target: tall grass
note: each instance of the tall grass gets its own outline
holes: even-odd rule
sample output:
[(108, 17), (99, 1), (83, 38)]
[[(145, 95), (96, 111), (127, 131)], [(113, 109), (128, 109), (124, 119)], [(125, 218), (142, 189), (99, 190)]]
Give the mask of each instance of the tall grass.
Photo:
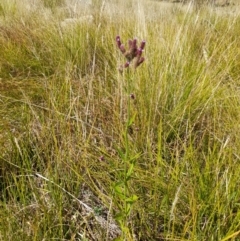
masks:
[[(239, 165), (240, 151), (239, 122), (240, 112), (239, 73), (240, 53), (239, 28), (240, 16), (230, 8), (226, 10), (207, 8), (195, 11), (190, 6), (179, 5), (167, 6), (159, 2), (132, 1), (99, 1), (95, 6), (76, 5), (73, 10), (67, 1), (56, 1), (50, 6), (50, 1), (35, 1), (26, 15), (22, 15), (29, 2), (1, 1), (0, 6), (0, 131), (0, 190), (0, 240), (173, 240), (238, 240), (240, 235), (239, 202), (240, 198), (239, 183), (240, 170)], [(116, 45), (114, 38), (119, 34), (127, 46), (127, 40), (135, 37), (146, 40), (145, 62), (134, 71), (131, 67), (119, 74), (118, 67), (125, 61)], [(92, 14), (93, 22), (80, 21), (72, 27), (63, 28), (61, 22), (66, 18), (73, 17), (80, 18), (87, 14)]]

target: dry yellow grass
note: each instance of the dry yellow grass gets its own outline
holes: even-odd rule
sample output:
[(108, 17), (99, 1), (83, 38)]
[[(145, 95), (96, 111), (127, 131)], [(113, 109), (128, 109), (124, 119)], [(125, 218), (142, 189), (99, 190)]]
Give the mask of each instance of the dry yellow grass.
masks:
[[(0, 134), (0, 239), (17, 241), (64, 240), (100, 241), (113, 239), (130, 241), (161, 240), (237, 240), (240, 228), (239, 214), (240, 137), (239, 133), (240, 105), (240, 41), (239, 13), (236, 6), (220, 7), (204, 7), (197, 11), (190, 5), (164, 2), (135, 0), (94, 1), (94, 6), (81, 5), (74, 1), (58, 1), (36, 0), (30, 5), (28, 0), (21, 1), (5, 0), (0, 2)], [(127, 41), (137, 36), (138, 42), (147, 40), (143, 55), (146, 59), (135, 71), (130, 67), (119, 73), (117, 68), (126, 61), (117, 47), (115, 39), (118, 34), (127, 48)], [(87, 15), (93, 16), (91, 23), (79, 22), (67, 31), (62, 28), (61, 22), (70, 18), (79, 19)]]

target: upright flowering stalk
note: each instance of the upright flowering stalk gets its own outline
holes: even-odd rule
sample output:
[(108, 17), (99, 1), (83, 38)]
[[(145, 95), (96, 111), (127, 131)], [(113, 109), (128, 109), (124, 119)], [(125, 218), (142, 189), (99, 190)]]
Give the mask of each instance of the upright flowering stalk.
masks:
[[(116, 215), (116, 219), (117, 219), (121, 227), (122, 233), (122, 240), (133, 240), (132, 233), (129, 229), (129, 219), (131, 215), (133, 203), (137, 202), (138, 198), (131, 190), (131, 180), (134, 173), (134, 169), (136, 161), (142, 155), (139, 152), (137, 156), (135, 151), (131, 150), (131, 146), (129, 136), (131, 135), (131, 131), (137, 112), (131, 113), (131, 102), (136, 99), (134, 92), (134, 82), (133, 80), (135, 76), (134, 72), (128, 70), (125, 76), (124, 74), (124, 79), (123, 83), (124, 89), (127, 93), (126, 110), (126, 116), (124, 113), (125, 128), (122, 134), (123, 136), (122, 141), (123, 148), (119, 150), (121, 161), (120, 163), (124, 166), (118, 171), (119, 179), (116, 183), (113, 188), (115, 194), (119, 200), (119, 211)], [(127, 60), (121, 67), (120, 65), (119, 71), (122, 73), (124, 69), (129, 67), (131, 65), (134, 70), (143, 63), (145, 59), (141, 56), (145, 46), (145, 41), (141, 42), (140, 46), (137, 45), (137, 39), (129, 40), (127, 50), (121, 42), (120, 36), (117, 36), (116, 39), (117, 46), (118, 48)]]
[(143, 63), (145, 59), (142, 57), (142, 53), (144, 49), (146, 41), (142, 41), (139, 48), (138, 48), (137, 44), (137, 40), (136, 38), (132, 40), (130, 39), (128, 42), (128, 50), (126, 50), (126, 49), (122, 43), (121, 44), (120, 36), (117, 36), (116, 38), (116, 42), (118, 47), (123, 55), (126, 57), (127, 61), (126, 63), (119, 68), (119, 71), (122, 72), (124, 68), (130, 67), (129, 66), (132, 61), (133, 64), (133, 68), (136, 69), (139, 65)]

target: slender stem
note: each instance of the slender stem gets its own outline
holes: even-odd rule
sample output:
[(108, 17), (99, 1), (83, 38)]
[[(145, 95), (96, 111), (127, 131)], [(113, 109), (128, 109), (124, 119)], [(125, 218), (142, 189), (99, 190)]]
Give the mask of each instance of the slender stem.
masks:
[(129, 142), (128, 133), (130, 118), (130, 101), (129, 97), (130, 93), (130, 85), (129, 72), (127, 75), (127, 117), (125, 129), (125, 152), (124, 169), (124, 194), (125, 198), (124, 203), (125, 221), (125, 227), (127, 224), (127, 204), (126, 199), (128, 195), (128, 191), (127, 176), (129, 156)]

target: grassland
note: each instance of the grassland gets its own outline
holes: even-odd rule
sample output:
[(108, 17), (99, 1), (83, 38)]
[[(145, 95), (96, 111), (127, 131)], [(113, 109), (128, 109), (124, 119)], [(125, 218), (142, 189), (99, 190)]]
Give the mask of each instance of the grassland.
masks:
[[(120, 240), (132, 241), (169, 240), (215, 241), (240, 240), (240, 131), (240, 11), (237, 5), (222, 8), (204, 6), (197, 10), (190, 5), (171, 4), (154, 1), (93, 1), (94, 5), (83, 5), (68, 1), (25, 1), (2, 0), (0, 6), (0, 240), (22, 241), (79, 240), (83, 241)], [(139, 43), (144, 39), (146, 44), (143, 54), (145, 60), (135, 71), (131, 66), (120, 73), (117, 68), (127, 62), (117, 47), (115, 39), (118, 34), (126, 46), (128, 40), (137, 37)], [(67, 27), (61, 25), (65, 18), (79, 18), (79, 22)], [(85, 15), (92, 15), (92, 21), (84, 20)]]

